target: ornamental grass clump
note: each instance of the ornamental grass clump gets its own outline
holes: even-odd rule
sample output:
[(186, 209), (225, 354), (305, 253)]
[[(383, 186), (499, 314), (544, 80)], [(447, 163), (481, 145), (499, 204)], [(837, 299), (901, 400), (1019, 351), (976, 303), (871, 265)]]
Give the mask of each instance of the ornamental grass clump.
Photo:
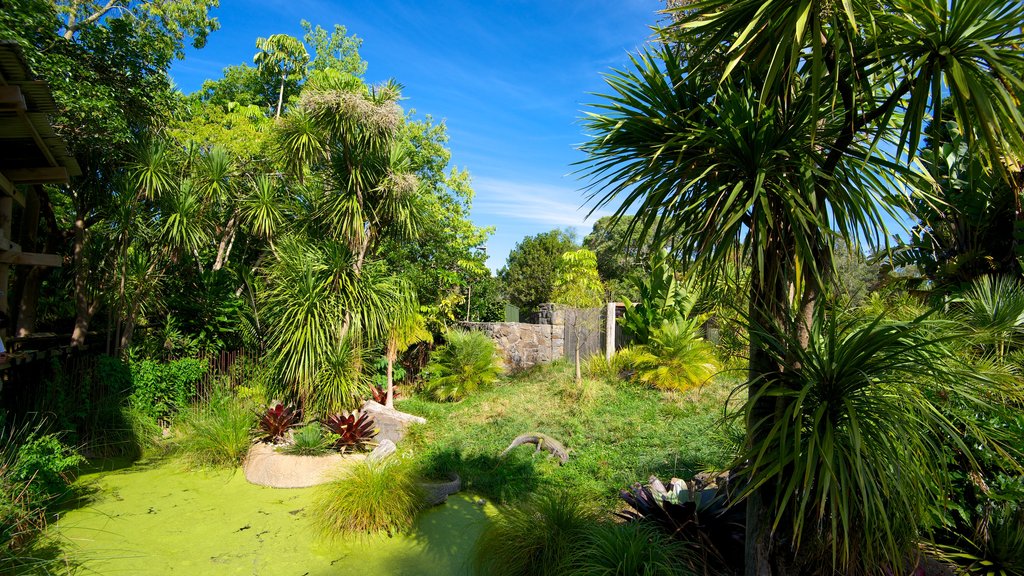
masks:
[(364, 461), (351, 468), (350, 473), (323, 486), (318, 492), (313, 517), (318, 527), (324, 535), (331, 538), (384, 532), (390, 536), (410, 529), (424, 501), (424, 495), (415, 471), (408, 461), (394, 457), (380, 462)]
[(215, 392), (209, 400), (199, 403), (179, 412), (171, 428), (175, 430), (175, 447), (177, 452), (187, 465), (194, 468), (229, 466), (238, 466), (243, 462), (251, 444), (252, 432), (256, 419), (250, 407), (244, 405), (228, 392)]
[(575, 576), (637, 575), (644, 576), (688, 576), (696, 574), (685, 560), (693, 554), (680, 542), (654, 527), (643, 523), (601, 523), (595, 525), (584, 534), (579, 543), (579, 548), (565, 574)]
[(503, 508), (481, 535), (474, 552), (474, 562), (477, 573), (495, 576), (561, 576), (568, 573), (574, 561), (574, 556), (579, 550), (582, 538), (592, 530), (599, 518), (597, 510), (579, 493), (561, 491), (538, 494), (521, 503)]
[(436, 401), (458, 401), (496, 381), (501, 371), (501, 361), (495, 344), (485, 333), (473, 331), (449, 330), (446, 334), (446, 343), (435, 350), (424, 372), (426, 379), (424, 388)]

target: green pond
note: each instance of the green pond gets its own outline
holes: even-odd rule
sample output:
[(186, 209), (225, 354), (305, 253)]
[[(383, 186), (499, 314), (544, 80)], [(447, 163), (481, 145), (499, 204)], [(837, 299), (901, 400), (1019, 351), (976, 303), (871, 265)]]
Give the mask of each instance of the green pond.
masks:
[(283, 576), (314, 576), (353, 573), (389, 575), (442, 575), (467, 574), (470, 549), (494, 509), (460, 493), (446, 503), (422, 512), (412, 533), (393, 536), (368, 536), (335, 542), (320, 538), (307, 513), (317, 489), (272, 489), (249, 484), (240, 471), (185, 471), (174, 461), (152, 461), (117, 469), (84, 474), (77, 484), (89, 494), (79, 507), (65, 511), (49, 528), (64, 540), (80, 573), (104, 575), (155, 574)]

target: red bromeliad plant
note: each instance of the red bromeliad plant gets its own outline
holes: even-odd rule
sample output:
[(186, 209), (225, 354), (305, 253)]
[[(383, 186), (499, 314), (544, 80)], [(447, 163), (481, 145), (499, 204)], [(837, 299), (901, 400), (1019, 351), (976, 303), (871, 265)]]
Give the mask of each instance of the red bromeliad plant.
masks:
[(372, 439), (376, 434), (373, 420), (365, 413), (344, 411), (330, 416), (324, 421), (324, 425), (334, 434), (338, 436), (334, 443), (334, 448), (342, 452), (363, 449), (368, 441)]
[(282, 441), (285, 435), (290, 428), (298, 424), (302, 414), (291, 405), (286, 406), (279, 403), (267, 409), (260, 419), (259, 426), (260, 430), (265, 434), (263, 440), (269, 442), (278, 442)]
[[(386, 385), (380, 386), (373, 384), (370, 388), (374, 401), (382, 405), (387, 405), (387, 395), (388, 389)], [(400, 393), (396, 385), (393, 389), (393, 399), (396, 399), (400, 397)]]

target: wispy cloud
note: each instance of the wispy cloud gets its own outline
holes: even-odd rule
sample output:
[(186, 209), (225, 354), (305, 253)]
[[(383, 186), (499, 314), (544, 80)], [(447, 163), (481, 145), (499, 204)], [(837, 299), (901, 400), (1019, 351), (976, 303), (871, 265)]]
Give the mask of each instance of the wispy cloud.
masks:
[(492, 217), (504, 220), (518, 220), (555, 227), (567, 227), (588, 228), (598, 218), (611, 214), (610, 210), (598, 210), (588, 218), (589, 207), (582, 206), (585, 200), (581, 192), (575, 188), (481, 177), (473, 179), (476, 196), (473, 206), (474, 220), (481, 221)]

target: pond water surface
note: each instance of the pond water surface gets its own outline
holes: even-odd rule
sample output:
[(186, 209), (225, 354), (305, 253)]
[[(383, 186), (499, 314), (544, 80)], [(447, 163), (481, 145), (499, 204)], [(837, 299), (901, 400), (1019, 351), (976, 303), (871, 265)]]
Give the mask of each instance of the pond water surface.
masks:
[(393, 536), (368, 536), (333, 542), (321, 538), (307, 515), (317, 488), (276, 489), (250, 485), (240, 471), (184, 471), (176, 461), (139, 462), (128, 467), (83, 475), (76, 484), (90, 493), (81, 506), (64, 512), (50, 527), (69, 544), (71, 558), (82, 568), (81, 573), (102, 575), (155, 574), (286, 576), (323, 576), (348, 573), (419, 576), (467, 574), (470, 549), (493, 510), (460, 493), (446, 503), (422, 512), (412, 533)]

